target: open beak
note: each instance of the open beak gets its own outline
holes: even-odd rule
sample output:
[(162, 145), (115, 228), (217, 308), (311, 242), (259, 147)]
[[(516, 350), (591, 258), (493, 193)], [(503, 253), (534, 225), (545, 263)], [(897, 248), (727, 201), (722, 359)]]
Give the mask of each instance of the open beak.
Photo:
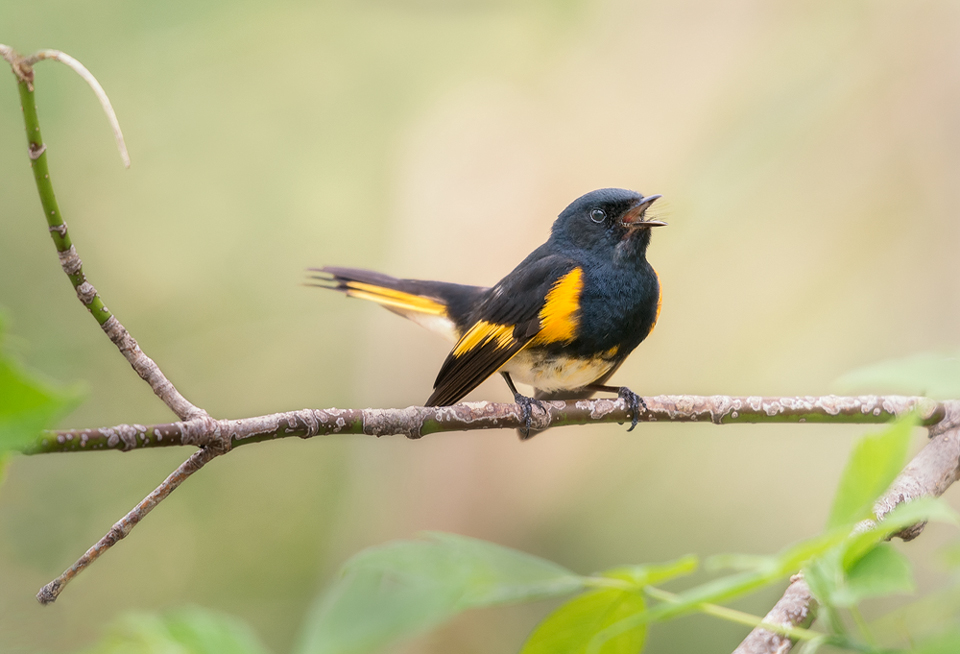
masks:
[(657, 194), (646, 197), (642, 199), (633, 207), (626, 212), (620, 220), (626, 226), (631, 227), (644, 228), (662, 226), (666, 226), (667, 223), (657, 220), (644, 220), (644, 215), (647, 208), (654, 202), (663, 196)]

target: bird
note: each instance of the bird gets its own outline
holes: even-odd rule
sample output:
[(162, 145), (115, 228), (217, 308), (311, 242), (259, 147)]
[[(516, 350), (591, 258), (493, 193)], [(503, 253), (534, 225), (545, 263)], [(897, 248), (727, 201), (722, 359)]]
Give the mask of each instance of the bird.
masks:
[[(652, 332), (660, 313), (662, 298), (659, 276), (646, 258), (652, 228), (667, 224), (645, 214), (651, 205), (661, 197), (618, 188), (604, 188), (581, 195), (562, 211), (553, 224), (549, 238), (491, 288), (438, 281), (401, 279), (369, 270), (340, 267), (311, 268), (311, 285), (338, 291), (350, 297), (372, 301), (454, 342), (454, 346), (443, 362), (425, 407), (454, 405), (494, 373), (501, 373), (522, 412), (523, 426), (517, 431), (523, 441), (542, 431), (531, 428), (533, 406), (546, 413), (542, 400), (586, 399), (598, 392), (612, 392), (624, 399), (632, 414), (631, 431), (637, 424), (643, 399), (627, 387), (605, 385), (631, 352)], [(513, 381), (534, 387), (533, 398), (519, 393)]]

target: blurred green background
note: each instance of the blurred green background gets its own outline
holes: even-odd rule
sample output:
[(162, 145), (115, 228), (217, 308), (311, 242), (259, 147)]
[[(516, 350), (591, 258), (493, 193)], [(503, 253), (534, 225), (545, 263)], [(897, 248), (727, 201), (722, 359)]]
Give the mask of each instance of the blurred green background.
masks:
[[(80, 79), (55, 62), (37, 66), (37, 95), (55, 188), (87, 273), (109, 306), (187, 397), (220, 418), (311, 407), (406, 406), (424, 401), (448, 344), (379, 308), (302, 286), (305, 267), (332, 264), (373, 268), (397, 275), (491, 285), (545, 238), (555, 216), (572, 199), (596, 187), (621, 186), (665, 195), (656, 208), (671, 227), (657, 232), (649, 256), (664, 284), (661, 324), (614, 378), (641, 393), (823, 394), (842, 373), (873, 361), (957, 346), (960, 321), (960, 230), (955, 199), (960, 166), (960, 3), (946, 1), (526, 2), (476, 1), (60, 2), (0, 3), (0, 41), (22, 51), (58, 48), (83, 61), (110, 94), (127, 139), (134, 167), (123, 171), (100, 106)], [(192, 603), (234, 614), (250, 623), (273, 652), (287, 652), (313, 599), (342, 562), (359, 548), (430, 529), (459, 532), (545, 556), (581, 572), (696, 553), (769, 552), (820, 529), (856, 427), (660, 425), (560, 429), (521, 445), (512, 431), (440, 435), (414, 441), (347, 436), (246, 446), (194, 476), (124, 541), (74, 582), (55, 605), (42, 609), (32, 598), (186, 457), (187, 450), (16, 458), (0, 491), (0, 651), (65, 652), (93, 643), (103, 628), (127, 610), (161, 610)], [(0, 302), (11, 320), (12, 341), (28, 364), (61, 381), (87, 380), (89, 397), (64, 426), (163, 422), (172, 418), (85, 313), (58, 267), (30, 175), (15, 80), (0, 83)], [(473, 613), (397, 651), (512, 653), (550, 604)], [(648, 652), (729, 651), (747, 630), (701, 617), (653, 628)], [(934, 525), (905, 551), (918, 563), (921, 589), (935, 588), (944, 576), (932, 555), (954, 532)], [(494, 379), (471, 397), (509, 401), (505, 386)], [(761, 614), (779, 594), (773, 589), (738, 605)]]

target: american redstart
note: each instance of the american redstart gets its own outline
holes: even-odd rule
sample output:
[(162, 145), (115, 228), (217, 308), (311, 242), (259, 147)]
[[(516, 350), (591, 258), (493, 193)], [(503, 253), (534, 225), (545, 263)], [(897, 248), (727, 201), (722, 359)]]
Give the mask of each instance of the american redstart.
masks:
[[(661, 195), (645, 196), (630, 190), (609, 188), (587, 193), (570, 204), (554, 222), (550, 238), (491, 288), (434, 281), (399, 279), (368, 270), (333, 267), (313, 269), (318, 286), (343, 292), (349, 296), (373, 301), (453, 341), (455, 345), (442, 365), (425, 406), (442, 406), (454, 404), (499, 370), (522, 409), (525, 427), (519, 431), (522, 439), (531, 437), (531, 408), (544, 400), (588, 398), (598, 391), (615, 392), (626, 401), (633, 414), (631, 429), (636, 426), (642, 400), (628, 388), (604, 385), (631, 352), (651, 333), (659, 315), (662, 300), (658, 275), (645, 257), (653, 228), (667, 223), (646, 217), (647, 208)], [(534, 398), (519, 393), (512, 380), (533, 386)]]

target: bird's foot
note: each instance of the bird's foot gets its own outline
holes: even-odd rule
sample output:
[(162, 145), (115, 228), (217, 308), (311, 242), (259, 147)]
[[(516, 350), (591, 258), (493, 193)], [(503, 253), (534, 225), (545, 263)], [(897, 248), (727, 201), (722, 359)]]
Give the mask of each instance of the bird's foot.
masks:
[(532, 419), (532, 408), (535, 406), (546, 415), (548, 410), (540, 400), (514, 392), (514, 402), (521, 408), (521, 412), (523, 423), (523, 427), (518, 429), (521, 440), (525, 440), (531, 437)]
[(535, 406), (546, 415), (548, 415), (548, 411), (541, 401), (535, 398), (529, 397), (522, 394), (517, 390), (508, 372), (500, 371), (514, 397), (514, 401), (521, 409), (521, 413), (523, 421), (523, 427), (518, 428), (518, 433), (521, 440), (526, 440), (535, 434), (531, 434), (532, 422), (532, 407)]
[(641, 397), (625, 386), (621, 386), (617, 391), (618, 397), (624, 400), (628, 409), (631, 413), (632, 417), (631, 425), (628, 432), (633, 430), (637, 426), (641, 407), (645, 412), (649, 409), (642, 397)]

